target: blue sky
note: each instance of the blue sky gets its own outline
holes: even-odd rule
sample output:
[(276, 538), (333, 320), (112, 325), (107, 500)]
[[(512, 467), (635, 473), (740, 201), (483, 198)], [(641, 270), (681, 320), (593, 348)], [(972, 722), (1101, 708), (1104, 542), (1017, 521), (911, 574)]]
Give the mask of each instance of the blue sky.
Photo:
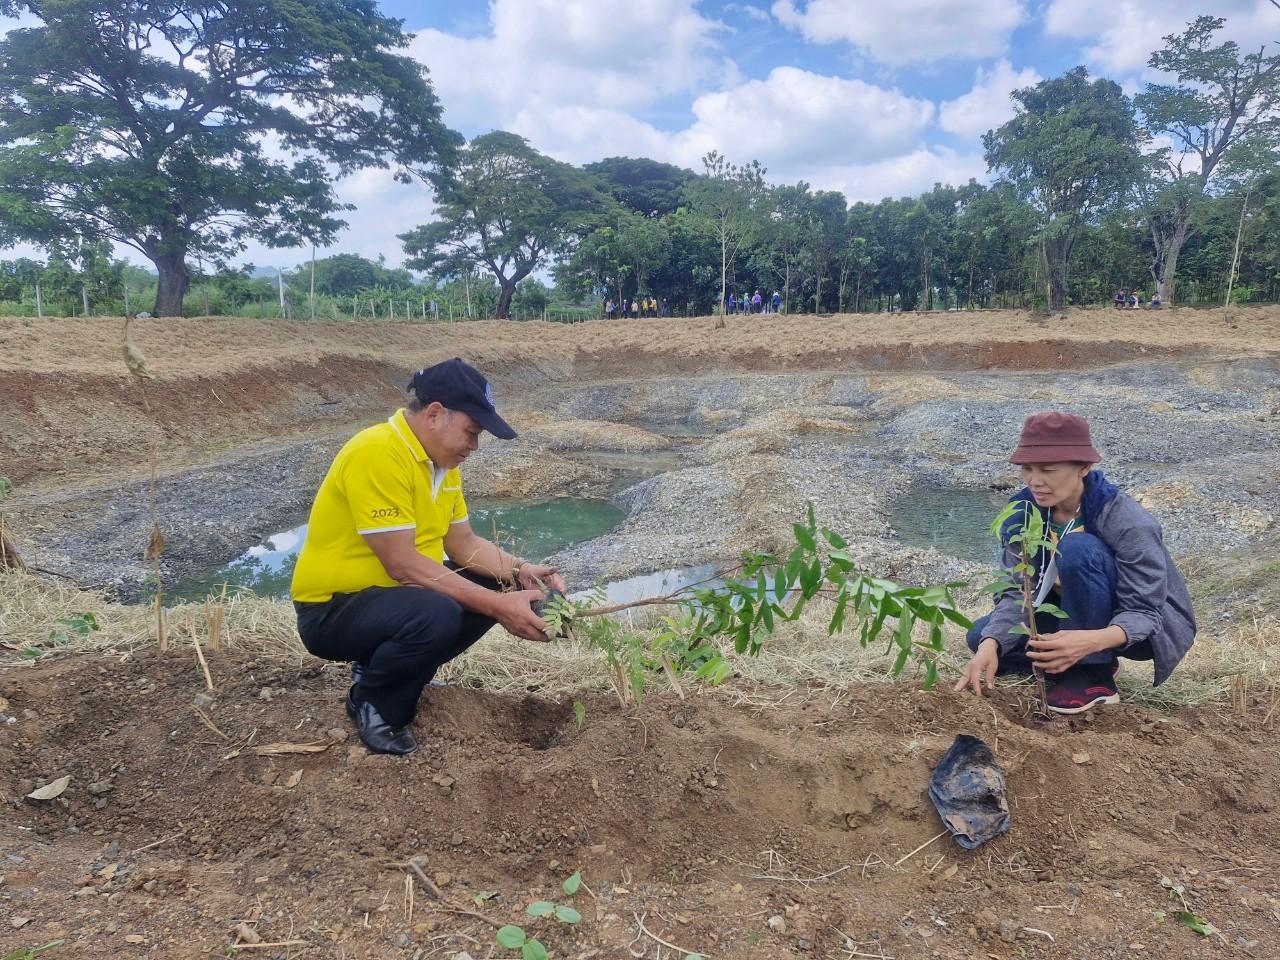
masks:
[[(916, 194), (938, 181), (957, 183), (986, 176), (980, 135), (1013, 115), (1008, 92), (1082, 64), (1136, 92), (1151, 76), (1145, 61), (1161, 40), (1203, 11), (1227, 18), (1226, 36), (1245, 44), (1280, 43), (1280, 10), (1264, 0), (881, 0), (383, 0), (382, 10), (403, 20), (413, 39), (408, 52), (429, 67), (449, 125), (469, 137), (494, 129), (513, 130), (553, 157), (578, 164), (614, 155), (646, 156), (698, 169), (700, 156), (713, 147), (737, 162), (760, 159), (773, 182), (807, 181), (817, 188), (842, 190), (852, 201)], [(395, 235), (431, 218), (432, 204), (425, 187), (395, 184), (387, 171), (364, 171), (337, 183), (339, 195), (359, 208), (348, 215), (350, 227), (332, 248), (399, 262), (403, 256)], [(241, 261), (288, 266), (303, 260), (303, 252), (249, 247)]]

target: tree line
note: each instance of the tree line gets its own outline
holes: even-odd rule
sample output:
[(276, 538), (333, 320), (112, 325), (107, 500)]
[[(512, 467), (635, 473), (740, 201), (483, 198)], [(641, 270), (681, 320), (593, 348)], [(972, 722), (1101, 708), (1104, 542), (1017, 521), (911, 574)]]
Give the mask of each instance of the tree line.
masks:
[[(41, 299), (63, 313), (118, 303), (137, 288), (157, 315), (190, 312), (192, 294), (234, 313), (268, 300), (270, 280), (227, 265), (252, 240), (278, 247), (330, 246), (344, 225), (333, 180), (361, 168), (381, 166), (435, 194), (436, 220), (402, 232), (403, 269), (344, 254), (323, 257), (276, 280), (275, 298), (286, 314), (342, 313), (409, 316), (537, 314), (538, 307), (660, 297), (678, 313), (710, 313), (735, 295), (778, 292), (788, 313), (1098, 304), (1122, 289), (1156, 293), (1166, 303), (1280, 300), (1280, 56), (1219, 41), (1222, 18), (1198, 17), (1149, 57), (1160, 77), (1133, 97), (1081, 67), (1013, 93), (1014, 117), (982, 138), (992, 184), (937, 185), (920, 196), (851, 203), (839, 192), (771, 182), (759, 162), (735, 163), (713, 150), (697, 172), (643, 158), (612, 158), (580, 167), (557, 161), (514, 134), (498, 130), (467, 141), (446, 127), (426, 68), (399, 52), (409, 37), (370, 0), (108, 3), (72, 0), (57, 4), (0, 0), (0, 13), (34, 15), (37, 25), (8, 32), (0, 45), (0, 246), (26, 241), (46, 248), (49, 262), (0, 262), (0, 302), (25, 305), (38, 278)], [(154, 275), (111, 259), (110, 244), (132, 248), (153, 264)]]

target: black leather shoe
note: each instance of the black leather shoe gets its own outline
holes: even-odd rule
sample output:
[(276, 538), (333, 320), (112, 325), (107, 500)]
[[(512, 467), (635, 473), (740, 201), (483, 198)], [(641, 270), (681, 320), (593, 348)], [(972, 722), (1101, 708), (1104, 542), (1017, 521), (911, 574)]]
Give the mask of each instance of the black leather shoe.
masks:
[(357, 708), (355, 696), (355, 684), (352, 684), (346, 697), (345, 706), (348, 717), (353, 722), (357, 722)]
[(419, 744), (408, 729), (395, 729), (390, 726), (371, 703), (363, 702), (355, 705), (356, 709), (355, 721), (361, 740), (371, 752), (395, 755), (407, 755), (417, 750)]

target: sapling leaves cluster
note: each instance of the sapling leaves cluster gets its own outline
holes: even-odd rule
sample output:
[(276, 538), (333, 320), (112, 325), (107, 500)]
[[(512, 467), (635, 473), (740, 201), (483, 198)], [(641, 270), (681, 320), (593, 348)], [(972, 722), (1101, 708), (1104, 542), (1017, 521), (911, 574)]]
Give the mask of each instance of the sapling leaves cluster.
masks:
[[(986, 590), (998, 595), (1013, 594), (1023, 608), (1023, 622), (1012, 628), (1012, 632), (1038, 641), (1040, 635), (1037, 625), (1037, 615), (1042, 613), (1064, 620), (1069, 614), (1053, 603), (1036, 600), (1038, 584), (1036, 558), (1041, 557), (1041, 570), (1047, 570), (1049, 561), (1058, 547), (1048, 536), (1048, 529), (1042, 512), (1027, 500), (1017, 500), (1008, 504), (993, 521), (990, 527), (992, 534), (1001, 539), (1006, 548), (1013, 551), (1015, 562), (1009, 567), (1001, 569)], [(1037, 692), (1038, 709), (1042, 717), (1049, 715), (1044, 672), (1039, 666), (1033, 666)]]
[[(731, 647), (738, 655), (757, 656), (781, 624), (797, 622), (809, 604), (820, 601), (829, 606), (828, 635), (854, 631), (864, 649), (882, 638), (893, 657), (892, 675), (897, 676), (914, 660), (928, 688), (938, 679), (937, 661), (944, 649), (943, 625), (949, 621), (967, 630), (973, 624), (957, 610), (952, 593), (961, 583), (908, 587), (858, 571), (842, 535), (818, 525), (811, 505), (804, 522), (793, 525), (794, 546), (787, 555), (745, 551), (737, 565), (708, 582), (686, 586), (668, 595), (606, 607), (602, 590), (582, 600), (558, 596), (545, 601), (541, 614), (550, 635), (580, 638), (605, 653), (611, 680), (623, 706), (641, 701), (649, 675), (661, 669), (679, 691), (679, 675), (688, 674), (714, 686), (732, 675), (733, 669), (724, 652)], [(604, 615), (655, 603), (675, 609), (661, 616), (657, 631), (641, 632)]]

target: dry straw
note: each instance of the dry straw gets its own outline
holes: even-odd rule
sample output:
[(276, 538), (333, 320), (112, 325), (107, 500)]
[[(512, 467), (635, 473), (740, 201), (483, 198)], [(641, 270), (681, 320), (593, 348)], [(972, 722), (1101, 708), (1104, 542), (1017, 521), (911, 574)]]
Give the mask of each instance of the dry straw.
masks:
[[(96, 650), (122, 655), (154, 646), (154, 621), (150, 607), (113, 603), (100, 593), (81, 590), (22, 570), (0, 571), (0, 644), (17, 654), (24, 649), (44, 657)], [(1280, 619), (1273, 616), (1235, 624), (1202, 637), (1171, 679), (1158, 688), (1151, 687), (1151, 665), (1127, 661), (1118, 679), (1126, 702), (1167, 708), (1215, 702), (1229, 704), (1237, 675), (1250, 678), (1241, 709), (1280, 723)], [(466, 655), (443, 668), (441, 676), (451, 682), (499, 691), (537, 691), (548, 694), (609, 689), (604, 653), (582, 642), (529, 643), (496, 629)], [(288, 602), (260, 598), (245, 592), (230, 592), (201, 603), (182, 604), (167, 609), (173, 643), (185, 645), (198, 635), (214, 677), (221, 671), (215, 652), (234, 651), (300, 663), (309, 657), (298, 638), (294, 610)], [(890, 660), (879, 647), (864, 651), (853, 636), (827, 636), (825, 611), (815, 609), (778, 632), (758, 658), (732, 657), (737, 676), (754, 684), (886, 682)], [(968, 656), (961, 636), (953, 631), (941, 667), (944, 673), (956, 674)], [(58, 621), (81, 616), (92, 612), (101, 629), (68, 638)], [(644, 616), (633, 612), (629, 627), (643, 633), (651, 626)], [(206, 680), (192, 649), (193, 682)]]

